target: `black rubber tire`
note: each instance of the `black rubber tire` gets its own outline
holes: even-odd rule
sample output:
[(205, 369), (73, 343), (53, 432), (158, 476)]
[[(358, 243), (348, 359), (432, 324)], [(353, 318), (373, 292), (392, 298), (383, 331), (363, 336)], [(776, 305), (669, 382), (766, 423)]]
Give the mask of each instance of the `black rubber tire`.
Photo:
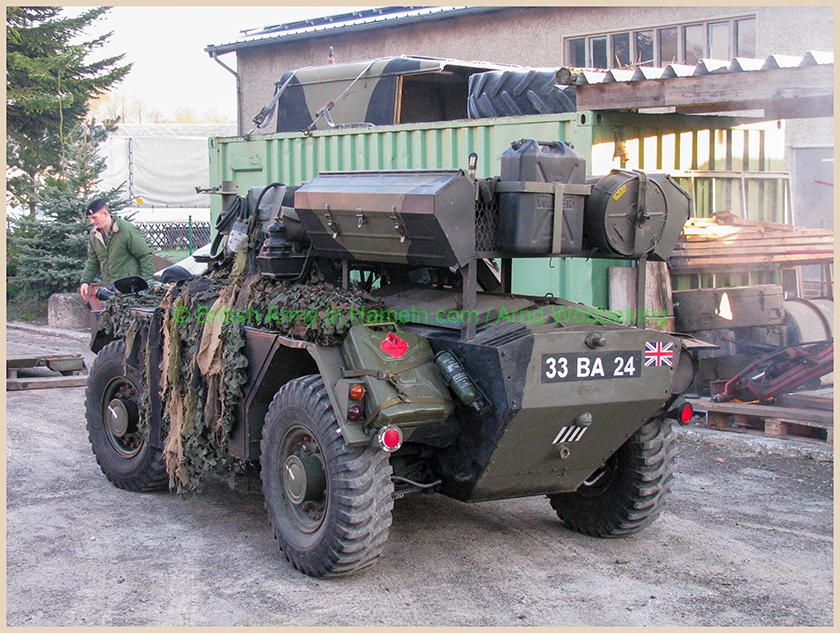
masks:
[(548, 496), (552, 507), (563, 522), (571, 529), (592, 536), (605, 538), (630, 536), (642, 530), (658, 517), (670, 492), (675, 462), (675, 451), (672, 422), (652, 417), (609, 458), (604, 468), (595, 473), (576, 492)]
[[(342, 437), (321, 376), (313, 375), (291, 380), (277, 392), (266, 415), (261, 446), (261, 472), (263, 493), (270, 523), (281, 550), (296, 569), (312, 577), (349, 575), (370, 566), (383, 552), (391, 522), (393, 484), (390, 479), (392, 472), (388, 453), (376, 447), (349, 447)], [(295, 490), (290, 491), (283, 479), (289, 460), (296, 457), (311, 460), (317, 456), (323, 473), (323, 487), (311, 492), (306, 488), (307, 497), (315, 495), (311, 501), (294, 502)], [(308, 472), (304, 481), (311, 479)]]
[(105, 421), (105, 412), (115, 399), (130, 403), (125, 407), (129, 411), (139, 392), (139, 378), (126, 372), (125, 357), (125, 344), (121, 339), (108, 344), (98, 353), (88, 377), (86, 392), (86, 417), (89, 440), (97, 462), (106, 478), (116, 487), (135, 492), (152, 492), (168, 488), (168, 477), (161, 451), (132, 431), (137, 431), (137, 420), (136, 411), (128, 416), (127, 432), (119, 437), (111, 431)]
[(563, 113), (576, 111), (576, 90), (574, 86), (559, 86), (556, 81), (556, 71), (550, 70), (523, 69), (507, 71), (493, 71), (472, 75), (469, 81), (468, 116), (471, 119), (494, 117)]

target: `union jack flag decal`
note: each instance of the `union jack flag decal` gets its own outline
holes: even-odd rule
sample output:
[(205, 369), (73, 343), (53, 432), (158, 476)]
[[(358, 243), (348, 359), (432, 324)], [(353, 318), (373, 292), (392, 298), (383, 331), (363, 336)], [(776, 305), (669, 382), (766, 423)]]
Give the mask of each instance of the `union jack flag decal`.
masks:
[(664, 343), (660, 342), (650, 343), (652, 342), (645, 342), (644, 367), (657, 366), (655, 367), (664, 366), (673, 367), (673, 342)]

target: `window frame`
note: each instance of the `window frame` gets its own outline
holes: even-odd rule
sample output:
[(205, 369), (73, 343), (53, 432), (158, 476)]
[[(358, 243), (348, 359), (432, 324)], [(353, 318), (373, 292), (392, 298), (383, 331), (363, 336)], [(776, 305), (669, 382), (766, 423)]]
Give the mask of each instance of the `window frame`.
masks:
[(709, 58), (710, 36), (710, 26), (726, 23), (728, 28), (728, 42), (730, 53), (730, 58), (742, 56), (738, 50), (738, 35), (739, 23), (748, 20), (752, 20), (754, 33), (753, 50), (757, 50), (757, 16), (753, 14), (737, 15), (641, 27), (568, 36), (563, 38), (563, 59), (567, 66), (572, 59), (572, 43), (582, 41), (586, 63), (585, 68), (593, 68), (591, 52), (592, 40), (602, 38), (606, 39), (606, 49), (607, 69), (627, 68), (616, 64), (612, 45), (614, 37), (626, 34), (629, 39), (631, 65), (639, 56), (637, 49), (637, 33), (652, 32), (654, 59), (652, 64), (641, 64), (647, 67), (663, 67), (673, 62), (671, 59), (662, 61), (661, 56), (660, 30), (676, 29), (677, 35), (676, 49), (678, 59), (672, 63), (685, 64), (685, 42), (684, 27), (703, 26), (703, 58)]

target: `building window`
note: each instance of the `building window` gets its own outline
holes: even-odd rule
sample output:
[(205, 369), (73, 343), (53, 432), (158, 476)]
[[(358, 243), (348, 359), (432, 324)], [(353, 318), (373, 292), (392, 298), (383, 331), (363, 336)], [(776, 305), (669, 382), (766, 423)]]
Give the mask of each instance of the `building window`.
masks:
[(653, 29), (608, 33), (566, 39), (567, 65), (580, 68), (619, 68), (641, 66), (664, 66), (671, 63), (695, 64), (702, 58), (729, 60), (733, 57), (754, 57), (756, 53), (756, 21), (754, 17), (739, 18), (670, 26)]
[(730, 22), (721, 22), (707, 25), (709, 58), (725, 60), (731, 59), (730, 54)]
[(670, 63), (675, 63), (679, 60), (678, 49), (679, 36), (677, 27), (672, 28), (658, 29), (658, 45), (659, 55), (658, 59), (661, 65), (666, 65)]
[(751, 58), (756, 56), (755, 35), (755, 18), (748, 18), (750, 19), (737, 20), (735, 24), (736, 26), (736, 56)]
[(589, 57), (596, 66), (594, 67), (608, 67), (607, 46), (607, 37), (594, 37), (589, 39), (590, 45), (590, 53)]
[(586, 43), (585, 39), (578, 39), (569, 41), (569, 51), (568, 66), (581, 68), (586, 67)]
[(704, 55), (705, 45), (704, 47), (705, 33), (704, 25), (690, 25), (683, 28), (683, 45), (682, 50), (683, 54), (682, 59), (683, 63), (690, 64), (696, 64)]
[(653, 41), (653, 30), (648, 31), (639, 31), (634, 33), (635, 45), (635, 61), (636, 65), (652, 66), (655, 62)]
[(625, 67), (629, 66), (631, 62), (630, 45), (630, 34), (626, 32), (617, 34), (611, 35), (612, 55), (613, 59), (611, 60), (616, 67)]

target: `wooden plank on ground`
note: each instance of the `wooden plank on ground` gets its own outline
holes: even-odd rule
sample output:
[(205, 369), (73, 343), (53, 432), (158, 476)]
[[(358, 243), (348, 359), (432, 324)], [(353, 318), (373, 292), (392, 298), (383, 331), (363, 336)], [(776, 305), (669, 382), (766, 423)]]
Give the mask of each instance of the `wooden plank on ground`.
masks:
[(808, 394), (801, 394), (796, 393), (792, 394), (785, 394), (775, 398), (779, 405), (785, 407), (817, 409), (828, 411), (833, 411), (834, 405), (833, 395), (829, 396), (823, 396)]
[(708, 411), (738, 415), (743, 415), (773, 419), (783, 419), (795, 421), (800, 424), (809, 423), (814, 426), (825, 428), (833, 427), (833, 412), (815, 409), (796, 408), (766, 405), (727, 402), (719, 403), (697, 399), (690, 399), (693, 408), (697, 411)]
[(49, 376), (45, 377), (7, 378), (6, 387), (7, 391), (71, 387), (78, 387), (87, 385), (87, 376)]

